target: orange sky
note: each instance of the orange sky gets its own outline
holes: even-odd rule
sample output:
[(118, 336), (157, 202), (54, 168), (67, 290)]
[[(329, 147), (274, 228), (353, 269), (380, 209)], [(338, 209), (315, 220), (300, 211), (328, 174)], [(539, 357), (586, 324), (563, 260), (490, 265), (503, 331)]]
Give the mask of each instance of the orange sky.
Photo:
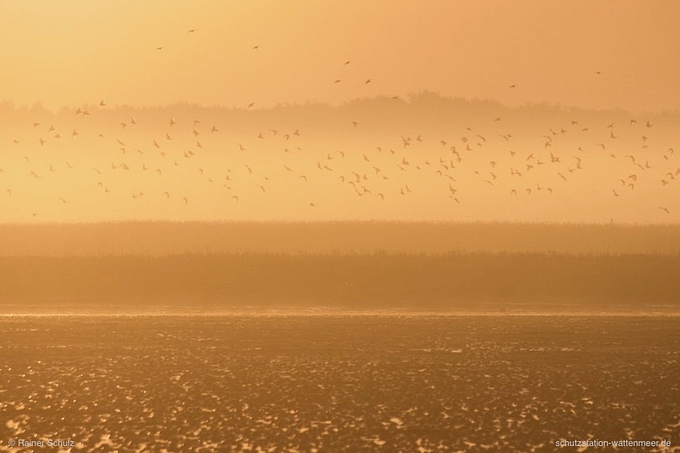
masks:
[(493, 99), (512, 105), (536, 101), (595, 108), (622, 108), (640, 112), (680, 108), (680, 32), (677, 27), (678, 9), (677, 1), (596, 1), (545, 2), (541, 0), (495, 1), (423, 1), (307, 0), (191, 1), (150, 0), (144, 1), (34, 0), (0, 2), (0, 98), (30, 105), (37, 101), (52, 109), (95, 102), (104, 97), (112, 105), (165, 105), (180, 101), (243, 107), (255, 101), (258, 106), (316, 101), (337, 103), (364, 96), (401, 95), (430, 89), (448, 96)]
[(120, 220), (360, 220), (623, 222), (677, 223), (680, 218), (680, 113), (680, 89), (680, 38), (677, 1), (397, 1), (168, 1), (1, 1), (0, 7), (0, 102), (0, 139), (0, 222), (46, 222)]

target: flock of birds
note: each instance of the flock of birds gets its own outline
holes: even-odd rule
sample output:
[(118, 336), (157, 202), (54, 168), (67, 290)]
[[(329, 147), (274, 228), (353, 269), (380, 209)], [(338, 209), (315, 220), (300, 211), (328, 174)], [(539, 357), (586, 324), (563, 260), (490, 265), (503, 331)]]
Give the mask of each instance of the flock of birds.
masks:
[[(132, 202), (151, 198), (177, 201), (188, 206), (198, 197), (215, 197), (203, 189), (202, 183), (224, 190), (232, 203), (241, 203), (277, 192), (286, 193), (285, 185), (299, 185), (286, 190), (301, 198), (309, 208), (315, 208), (322, 193), (340, 191), (380, 202), (406, 199), (420, 189), (426, 200), (436, 193), (446, 196), (455, 204), (474, 200), (474, 194), (491, 189), (513, 197), (552, 194), (567, 187), (588, 166), (598, 178), (615, 169), (618, 177), (610, 181), (610, 197), (626, 197), (644, 183), (663, 189), (674, 186), (680, 178), (680, 164), (672, 146), (653, 141), (655, 126), (650, 120), (628, 119), (625, 123), (614, 121), (602, 126), (575, 119), (548, 128), (540, 135), (513, 131), (514, 118), (492, 116), (478, 124), (463, 126), (440, 137), (425, 137), (433, 131), (394, 134), (381, 143), (368, 144), (364, 128), (380, 123), (378, 119), (359, 118), (336, 126), (349, 141), (321, 138), (318, 130), (312, 131), (313, 140), (305, 140), (305, 126), (280, 128), (270, 124), (249, 136), (247, 131), (234, 132), (241, 125), (217, 123), (213, 114), (209, 122), (203, 118), (179, 118), (187, 112), (166, 116), (164, 130), (159, 130), (160, 119), (144, 110), (130, 112), (123, 109), (111, 109), (103, 99), (91, 106), (78, 108), (68, 130), (36, 118), (28, 128), (28, 136), (12, 138), (12, 145), (22, 157), (24, 168), (8, 168), (0, 159), (0, 177), (10, 171), (34, 180), (48, 180), (54, 173), (66, 170), (73, 172), (67, 179), (82, 182), (82, 191), (98, 191), (105, 196), (122, 196)], [(60, 193), (59, 181), (47, 190), (58, 204), (68, 205), (75, 201), (72, 193)], [(96, 146), (86, 157), (76, 152), (78, 161), (70, 161), (79, 145), (81, 149)], [(251, 102), (241, 113), (246, 116), (257, 112)], [(657, 203), (659, 210), (671, 215), (670, 206)], [(15, 187), (5, 187), (5, 196), (15, 196)], [(394, 95), (392, 101), (402, 105), (407, 102)], [(54, 145), (66, 140), (72, 143), (59, 147)], [(39, 217), (40, 211), (32, 211), (30, 216)], [(351, 65), (351, 59), (338, 66)], [(77, 144), (86, 137), (87, 144)]]
[[(47, 180), (58, 171), (87, 172), (97, 180), (93, 186), (90, 177), (82, 179), (88, 185), (81, 190), (97, 190), (106, 195), (121, 195), (132, 201), (152, 197), (178, 200), (186, 206), (192, 202), (188, 186), (202, 182), (221, 187), (235, 204), (253, 198), (253, 192), (266, 196), (288, 184), (309, 185), (306, 204), (313, 209), (316, 205), (315, 196), (330, 187), (379, 201), (411, 196), (420, 187), (433, 186), (458, 205), (466, 198), (460, 194), (483, 191), (480, 185), (514, 196), (551, 195), (577, 177), (595, 157), (619, 161), (620, 171), (610, 190), (611, 196), (617, 198), (626, 196), (642, 184), (655, 184), (662, 189), (673, 186), (680, 177), (680, 164), (672, 147), (653, 156), (647, 151), (654, 125), (647, 120), (640, 125), (632, 119), (626, 127), (640, 135), (640, 149), (620, 153), (614, 145), (621, 134), (613, 122), (607, 126), (608, 140), (592, 144), (588, 153), (582, 145), (565, 152), (561, 139), (574, 131), (585, 133), (590, 129), (572, 120), (569, 130), (563, 127), (547, 130), (541, 147), (522, 151), (512, 146), (515, 136), (510, 132), (498, 133), (494, 137), (468, 126), (459, 137), (428, 139), (418, 134), (392, 137), (387, 144), (331, 150), (333, 144), (312, 144), (314, 149), (308, 148), (300, 128), (285, 131), (274, 128), (267, 128), (237, 142), (217, 140), (223, 125), (212, 124), (206, 125), (199, 119), (180, 122), (173, 116), (167, 118), (167, 130), (159, 135), (138, 133), (146, 125), (133, 115), (118, 121), (116, 137), (88, 129), (86, 120), (108, 107), (103, 99), (96, 111), (81, 107), (74, 113), (81, 123), (65, 133), (53, 125), (46, 125), (37, 120), (30, 126), (35, 131), (33, 152), (22, 152), (23, 168), (5, 168), (34, 180)], [(94, 155), (99, 163), (85, 168), (82, 161), (70, 161), (63, 151), (50, 154), (50, 147), (65, 136), (72, 148), (83, 135), (93, 138), (95, 133), (101, 144)], [(127, 193), (113, 193), (116, 179), (139, 187)], [(66, 205), (72, 202), (66, 194), (61, 194), (58, 185), (50, 188), (56, 202)], [(157, 184), (146, 187), (145, 181), (155, 178), (162, 180), (167, 176), (164, 190), (156, 189)], [(360, 128), (359, 122), (353, 121), (344, 127), (349, 135)], [(502, 124), (503, 118), (497, 117), (488, 122), (495, 126)], [(12, 145), (21, 150), (22, 140), (14, 137)], [(6, 196), (16, 195), (14, 187), (5, 187)], [(668, 206), (659, 205), (659, 209), (668, 215), (672, 212)]]

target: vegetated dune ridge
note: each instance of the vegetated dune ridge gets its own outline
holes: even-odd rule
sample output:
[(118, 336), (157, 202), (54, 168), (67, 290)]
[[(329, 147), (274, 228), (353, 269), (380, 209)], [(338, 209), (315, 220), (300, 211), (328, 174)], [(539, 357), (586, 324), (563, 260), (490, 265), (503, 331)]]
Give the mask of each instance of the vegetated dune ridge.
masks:
[(564, 254), (680, 254), (680, 224), (584, 224), (480, 223), (371, 222), (141, 222), (70, 223), (64, 224), (0, 224), (0, 256), (82, 256), (137, 255), (163, 256), (179, 254), (228, 254), (232, 253), (281, 254), (372, 254), (377, 252), (419, 254), (448, 254), (453, 252), (520, 253), (530, 252), (534, 253), (553, 252)]
[(246, 254), (212, 255), (191, 254), (162, 257), (126, 256), (87, 257), (0, 257), (0, 309), (4, 312), (61, 311), (120, 311), (133, 310), (216, 311), (248, 307), (271, 309), (291, 307), (304, 308), (324, 306), (338, 309), (375, 310), (400, 308), (415, 311), (503, 311), (524, 310), (561, 312), (588, 311), (677, 311), (680, 307), (680, 282), (677, 278), (680, 255), (571, 255), (540, 253), (454, 253), (443, 255), (386, 254), (360, 255), (318, 255)]

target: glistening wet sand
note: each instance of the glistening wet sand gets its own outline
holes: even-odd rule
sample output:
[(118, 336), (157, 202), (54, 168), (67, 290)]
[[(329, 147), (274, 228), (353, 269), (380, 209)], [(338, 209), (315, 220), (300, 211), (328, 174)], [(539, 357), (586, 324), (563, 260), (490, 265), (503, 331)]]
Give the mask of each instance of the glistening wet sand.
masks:
[(0, 452), (8, 439), (73, 439), (77, 446), (71, 451), (301, 451), (555, 451), (555, 442), (562, 439), (669, 439), (680, 443), (680, 317), (497, 316), (278, 316), (0, 316)]

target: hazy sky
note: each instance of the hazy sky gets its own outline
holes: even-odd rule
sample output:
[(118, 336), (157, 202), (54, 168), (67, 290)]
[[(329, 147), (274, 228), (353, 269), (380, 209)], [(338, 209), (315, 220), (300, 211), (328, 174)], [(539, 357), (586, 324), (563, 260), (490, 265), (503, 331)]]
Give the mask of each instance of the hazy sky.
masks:
[(318, 101), (338, 103), (358, 97), (381, 95), (402, 95), (423, 90), (436, 91), (448, 96), (496, 99), (511, 106), (532, 101), (596, 108), (620, 107), (638, 112), (680, 108), (680, 34), (677, 25), (680, 9), (677, 1), (586, 0), (563, 2), (536, 0), (499, 1), (447, 0), (368, 1), (364, 0), (231, 1), (103, 0), (17, 0), (0, 2), (0, 98), (29, 105), (39, 101), (51, 109), (94, 103), (104, 97), (110, 105), (165, 105), (179, 101), (237, 106)]
[[(171, 220), (425, 220), (444, 221), (677, 222), (680, 218), (680, 113), (680, 100), (680, 38), (678, 1), (495, 1), (235, 0), (0, 1), (0, 102), (0, 135), (0, 222), (58, 222), (144, 219)], [(27, 107), (39, 102), (51, 111)]]

